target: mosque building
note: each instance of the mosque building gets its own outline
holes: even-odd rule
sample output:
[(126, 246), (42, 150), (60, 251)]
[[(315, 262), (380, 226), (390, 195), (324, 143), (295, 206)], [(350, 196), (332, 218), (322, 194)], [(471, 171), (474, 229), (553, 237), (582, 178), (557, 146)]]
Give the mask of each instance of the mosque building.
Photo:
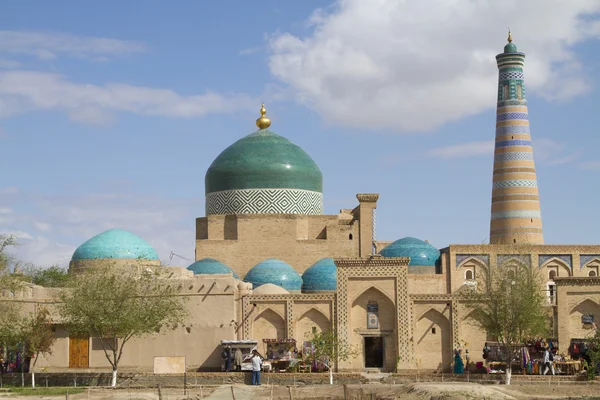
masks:
[[(332, 216), (323, 213), (323, 176), (317, 164), (302, 148), (272, 131), (264, 105), (256, 122), (258, 130), (236, 141), (217, 156), (205, 174), (206, 216), (196, 219), (196, 261), (186, 268), (161, 266), (157, 254), (147, 242), (127, 230), (111, 229), (88, 240), (73, 253), (70, 269), (93, 268), (108, 259), (127, 268), (150, 268), (161, 272), (163, 279), (179, 283), (181, 294), (188, 297), (189, 321), (171, 332), (130, 340), (124, 352), (120, 366), (151, 370), (155, 356), (185, 356), (188, 367), (199, 370), (220, 370), (220, 340), (294, 339), (301, 344), (311, 332), (334, 330), (339, 338), (359, 347), (362, 355), (336, 365), (339, 371), (431, 369), (449, 369), (454, 349), (469, 347), (472, 362), (481, 361), (481, 350), (489, 337), (473, 323), (474, 317), (454, 294), (487, 270), (514, 265), (538, 269), (544, 278), (548, 312), (552, 316), (554, 333), (561, 347), (567, 347), (571, 339), (585, 337), (589, 331), (582, 316), (600, 319), (600, 277), (600, 245), (544, 245), (538, 188), (529, 126), (523, 69), (525, 54), (518, 51), (509, 34), (508, 44), (496, 58), (499, 70), (490, 233), (490, 244), (450, 245), (440, 250), (420, 238), (406, 237), (391, 242), (376, 239), (376, 213), (379, 193), (357, 193), (357, 204)], [(37, 366), (83, 368), (109, 367), (96, 338), (72, 338), (58, 320), (56, 348)], [(32, 286), (15, 297), (33, 304), (52, 301), (53, 289)]]

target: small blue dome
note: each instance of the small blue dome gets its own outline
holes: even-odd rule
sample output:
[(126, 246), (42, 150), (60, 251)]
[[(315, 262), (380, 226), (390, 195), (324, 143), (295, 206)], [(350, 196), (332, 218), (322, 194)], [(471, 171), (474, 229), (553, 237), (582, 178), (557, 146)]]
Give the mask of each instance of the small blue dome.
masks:
[(379, 253), (384, 257), (390, 258), (393, 257), (410, 257), (409, 266), (435, 266), (438, 264), (440, 256), (440, 251), (427, 242), (411, 237), (405, 237), (394, 242), (382, 249)]
[(85, 242), (77, 248), (72, 257), (72, 261), (110, 258), (115, 259), (130, 259), (153, 260), (159, 260), (158, 256), (155, 250), (145, 241), (133, 233), (120, 229), (111, 229), (97, 235)]
[(244, 279), (247, 282), (252, 283), (254, 288), (255, 288), (267, 283), (271, 283), (284, 288), (289, 291), (300, 291), (302, 286), (302, 278), (290, 265), (280, 260), (272, 258), (263, 261), (257, 264), (251, 269), (249, 270)]
[(302, 291), (334, 291), (337, 287), (337, 268), (332, 258), (323, 258), (315, 263), (304, 272), (302, 276)]
[(230, 267), (223, 263), (215, 259), (211, 258), (204, 258), (194, 263), (186, 268), (191, 271), (196, 275), (203, 274), (225, 274), (232, 273), (234, 278), (239, 279), (239, 277)]

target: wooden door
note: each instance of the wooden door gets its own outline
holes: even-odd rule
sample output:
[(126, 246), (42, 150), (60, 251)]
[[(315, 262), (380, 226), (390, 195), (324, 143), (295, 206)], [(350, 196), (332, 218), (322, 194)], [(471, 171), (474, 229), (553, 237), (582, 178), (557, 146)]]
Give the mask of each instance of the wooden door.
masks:
[(89, 338), (71, 337), (69, 339), (69, 368), (89, 368)]

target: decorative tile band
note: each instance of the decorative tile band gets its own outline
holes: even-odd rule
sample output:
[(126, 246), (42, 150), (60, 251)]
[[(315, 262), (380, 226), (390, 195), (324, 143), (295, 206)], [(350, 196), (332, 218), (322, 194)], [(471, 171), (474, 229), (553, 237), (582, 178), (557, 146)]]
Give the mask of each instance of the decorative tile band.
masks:
[(528, 113), (520, 112), (508, 112), (510, 113), (505, 113), (497, 114), (497, 122), (505, 121), (510, 120), (528, 120)]
[(496, 130), (496, 134), (497, 136), (510, 134), (530, 134), (530, 129), (529, 125), (510, 125), (512, 126), (507, 126), (497, 127)]
[(301, 214), (316, 215), (323, 214), (323, 194), (318, 192), (298, 189), (245, 189), (241, 190), (229, 190), (210, 193), (206, 195), (206, 215), (219, 214)]
[(494, 160), (496, 162), (519, 161), (533, 161), (533, 152), (506, 152), (499, 154), (495, 155)]
[(570, 255), (554, 255), (547, 254), (543, 255), (539, 255), (538, 258), (538, 268), (540, 267), (548, 261), (554, 258), (558, 259), (564, 262), (570, 268), (572, 268), (572, 256)]
[(503, 266), (510, 263), (512, 261), (516, 261), (521, 263), (529, 267), (531, 266), (531, 256), (529, 255), (517, 254), (514, 255), (508, 254), (504, 255), (498, 255), (497, 258), (497, 262), (498, 266)]
[(580, 255), (580, 269), (584, 268), (587, 264), (594, 260), (600, 260), (600, 254), (586, 255), (588, 254), (584, 255)]
[(507, 80), (518, 79), (522, 80), (524, 79), (524, 75), (522, 70), (520, 71), (516, 70), (510, 70), (506, 71), (501, 71), (499, 74), (499, 80)]
[(489, 255), (487, 254), (457, 254), (456, 257), (456, 267), (458, 268), (465, 261), (472, 258), (481, 261), (484, 265), (489, 266)]
[(525, 180), (519, 179), (521, 180), (515, 180), (497, 181), (493, 183), (493, 189), (504, 188), (513, 188), (524, 187), (537, 188), (537, 180)]
[(499, 141), (495, 142), (495, 147), (498, 148), (513, 146), (527, 146), (531, 147), (531, 140), (507, 140), (505, 141)]
[(512, 211), (492, 212), (491, 215), (492, 220), (512, 218), (532, 218), (541, 219), (541, 212), (538, 210), (510, 210)]

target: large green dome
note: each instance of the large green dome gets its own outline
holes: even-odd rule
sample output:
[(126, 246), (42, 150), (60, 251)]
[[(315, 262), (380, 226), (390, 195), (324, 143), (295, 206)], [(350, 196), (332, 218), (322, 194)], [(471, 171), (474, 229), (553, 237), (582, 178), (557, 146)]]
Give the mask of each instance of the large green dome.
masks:
[(206, 214), (286, 213), (291, 214), (322, 214), (322, 174), (318, 166), (304, 150), (289, 140), (267, 129), (263, 128), (240, 139), (224, 150), (213, 162), (207, 171), (205, 179), (206, 207)]

